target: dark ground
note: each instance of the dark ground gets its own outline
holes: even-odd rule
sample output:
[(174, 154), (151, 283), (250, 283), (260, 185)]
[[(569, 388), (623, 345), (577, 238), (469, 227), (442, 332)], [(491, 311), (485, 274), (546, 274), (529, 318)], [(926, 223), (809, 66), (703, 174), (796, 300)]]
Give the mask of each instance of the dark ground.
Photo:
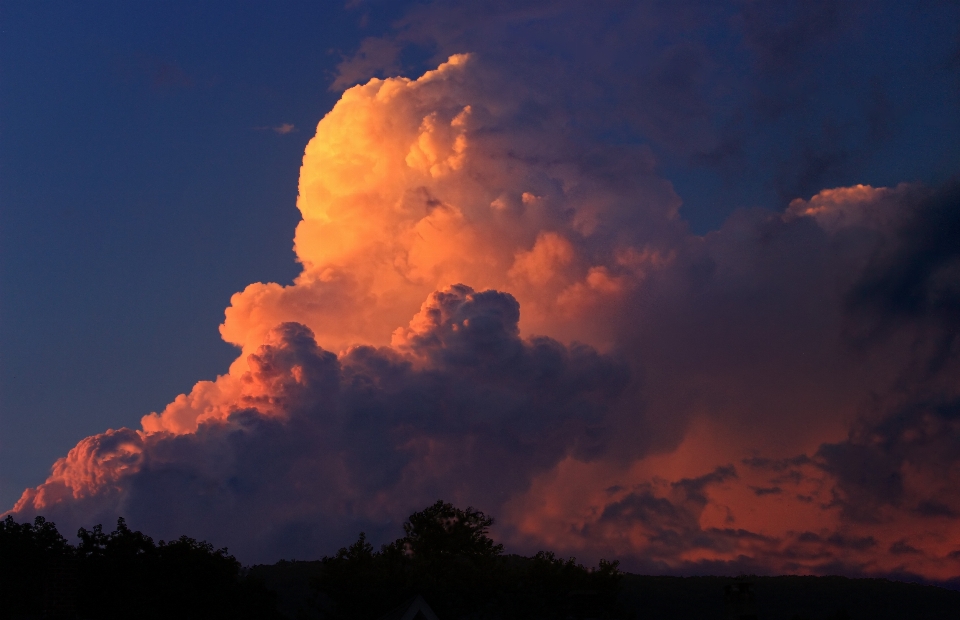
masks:
[[(855, 620), (960, 619), (960, 592), (932, 586), (873, 579), (851, 579), (840, 577), (781, 576), (777, 577), (750, 577), (755, 593), (755, 603), (758, 620), (821, 620), (847, 618)], [(622, 584), (621, 599), (625, 607), (637, 611), (637, 617), (650, 620), (687, 619), (725, 619), (724, 586), (733, 582), (731, 578), (713, 577), (662, 577), (625, 574)]]
[[(960, 620), (960, 592), (934, 586), (875, 579), (853, 579), (837, 577), (780, 576), (747, 578), (753, 585), (758, 620), (839, 620), (843, 618), (854, 620)], [(623, 576), (620, 600), (625, 612), (640, 620), (726, 620), (724, 588), (736, 580), (723, 577), (671, 577), (627, 574)], [(281, 612), (292, 620), (300, 618), (320, 618), (316, 611), (316, 595), (310, 587), (310, 579), (320, 570), (321, 562), (283, 561), (273, 565), (251, 567), (249, 574), (264, 581), (267, 588), (279, 594)]]

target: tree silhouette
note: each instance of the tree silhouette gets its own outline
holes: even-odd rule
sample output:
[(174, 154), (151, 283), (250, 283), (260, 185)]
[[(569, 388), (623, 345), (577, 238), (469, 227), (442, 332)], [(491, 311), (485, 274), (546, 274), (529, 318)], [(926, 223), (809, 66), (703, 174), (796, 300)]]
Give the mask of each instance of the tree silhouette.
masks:
[[(422, 595), (443, 620), (475, 618), (615, 618), (620, 575), (617, 563), (602, 562), (596, 570), (587, 569), (572, 558), (564, 560), (544, 551), (531, 558), (503, 555), (503, 547), (488, 536), (494, 520), (480, 511), (439, 501), (410, 516), (403, 526), (404, 536), (376, 551), (362, 532), (355, 543), (322, 560), (320, 573), (314, 583), (323, 603), (320, 613), (329, 618), (376, 618), (414, 596)], [(266, 590), (262, 582), (249, 578), (229, 551), (186, 536), (166, 543), (131, 529), (121, 517), (113, 531), (106, 533), (101, 525), (79, 529), (77, 547), (70, 545), (51, 523), (39, 517), (31, 524), (18, 524), (9, 516), (0, 523), (0, 610), (3, 618), (21, 619), (66, 617), (84, 619), (155, 618), (264, 619), (279, 618), (276, 595)]]
[(46, 584), (51, 567), (61, 560), (73, 556), (73, 549), (66, 540), (57, 530), (53, 522), (49, 522), (39, 515), (32, 523), (17, 524), (10, 515), (0, 522), (0, 609), (5, 617), (14, 618), (38, 617), (42, 612)]
[(503, 550), (503, 544), (496, 544), (488, 537), (489, 528), (494, 524), (494, 519), (471, 507), (462, 510), (439, 499), (435, 504), (411, 515), (403, 526), (406, 536), (399, 541), (412, 556), (428, 561), (454, 557), (479, 561), (488, 561), (500, 556)]
[(209, 543), (182, 536), (178, 540), (156, 544), (150, 537), (129, 529), (121, 517), (114, 531), (106, 535), (98, 524), (91, 531), (81, 528), (78, 534), (80, 541), (76, 552), (83, 568), (79, 581), (82, 596), (78, 604), (79, 614), (93, 618), (130, 618), (134, 609), (138, 618), (277, 618), (275, 596), (266, 591), (262, 585), (242, 578), (240, 563), (224, 549), (216, 549)]
[(564, 559), (558, 558), (551, 552), (540, 551), (532, 559), (522, 558), (517, 569), (513, 571), (512, 580), (517, 586), (513, 594), (511, 607), (514, 617), (551, 618), (616, 617), (620, 611), (616, 604), (621, 578), (618, 561), (600, 560), (597, 570), (589, 570), (573, 558)]
[[(276, 597), (261, 584), (242, 576), (240, 563), (224, 549), (215, 550), (212, 545), (184, 536), (173, 542), (155, 544), (152, 538), (129, 528), (121, 517), (114, 532), (105, 533), (100, 525), (78, 531), (80, 543), (74, 548), (59, 533), (53, 524), (39, 517), (32, 524), (18, 524), (9, 516), (0, 525), (0, 609), (4, 618), (77, 617), (109, 620), (116, 618), (207, 618), (268, 619), (280, 617), (276, 610)], [(76, 582), (76, 589), (64, 589), (64, 581)]]
[(409, 516), (403, 527), (405, 536), (375, 551), (363, 532), (354, 544), (323, 560), (323, 569), (314, 584), (326, 600), (323, 611), (327, 618), (376, 618), (416, 595), (422, 595), (440, 618), (449, 619), (493, 617), (502, 618), (600, 618), (614, 616), (620, 574), (617, 563), (601, 562), (599, 570), (591, 571), (573, 560), (559, 560), (549, 553), (540, 552), (535, 558), (503, 557), (503, 545), (494, 542), (488, 535), (494, 520), (475, 508), (460, 509), (442, 500)]

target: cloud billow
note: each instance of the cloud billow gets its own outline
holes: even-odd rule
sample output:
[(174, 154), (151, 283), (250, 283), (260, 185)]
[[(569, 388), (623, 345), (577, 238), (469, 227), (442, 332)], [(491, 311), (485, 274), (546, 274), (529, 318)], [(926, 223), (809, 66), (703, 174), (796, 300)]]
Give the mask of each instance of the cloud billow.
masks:
[[(615, 407), (629, 376), (624, 363), (584, 345), (567, 347), (549, 338), (520, 339), (517, 327), (520, 307), (510, 295), (458, 285), (432, 294), (395, 347), (359, 346), (337, 356), (318, 347), (310, 330), (297, 322), (280, 324), (249, 361), (250, 370), (241, 377), (242, 394), (226, 417), (201, 423), (194, 433), (138, 433), (125, 428), (86, 440), (68, 456), (64, 472), (21, 500), (17, 510), (23, 515), (38, 511), (70, 525), (125, 514), (138, 526), (168, 537), (183, 528), (233, 542), (233, 549), (247, 559), (268, 560), (279, 551), (302, 556), (321, 554), (353, 534), (360, 521), (375, 531), (399, 520), (411, 508), (440, 495), (463, 502), (495, 507), (529, 485), (530, 478), (571, 454), (587, 458), (602, 448), (608, 432), (608, 412)], [(104, 463), (123, 463), (95, 480), (84, 479)], [(49, 491), (55, 487), (61, 492), (55, 500)]]
[(955, 486), (957, 465), (957, 203), (955, 186), (838, 187), (793, 200), (785, 210), (739, 209), (709, 235), (692, 235), (679, 215), (680, 200), (644, 145), (608, 145), (577, 125), (541, 83), (536, 88), (478, 55), (457, 54), (419, 78), (374, 79), (346, 90), (305, 149), (297, 207), (302, 215), (293, 244), (303, 271), (291, 284), (253, 283), (232, 297), (220, 334), (242, 351), (228, 371), (143, 418), (141, 430), (119, 429), (86, 438), (55, 464), (46, 483), (25, 491), (12, 513), (24, 518), (41, 513), (68, 528), (127, 516), (133, 526), (166, 538), (184, 533), (230, 546), (244, 562), (324, 555), (365, 529), (373, 539), (393, 539), (403, 516), (440, 498), (493, 513), (508, 550), (552, 549), (587, 560), (617, 556), (629, 568), (676, 572), (718, 571), (907, 574), (945, 580), (960, 572)]

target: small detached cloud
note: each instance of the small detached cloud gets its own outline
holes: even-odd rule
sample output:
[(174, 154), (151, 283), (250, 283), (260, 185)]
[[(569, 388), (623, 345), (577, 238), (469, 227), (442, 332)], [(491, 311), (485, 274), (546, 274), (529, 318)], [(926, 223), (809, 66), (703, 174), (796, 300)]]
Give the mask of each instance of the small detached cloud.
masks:
[(280, 135), (284, 135), (297, 132), (298, 130), (293, 123), (283, 123), (275, 126), (260, 126), (254, 127), (254, 130), (259, 131), (272, 131)]

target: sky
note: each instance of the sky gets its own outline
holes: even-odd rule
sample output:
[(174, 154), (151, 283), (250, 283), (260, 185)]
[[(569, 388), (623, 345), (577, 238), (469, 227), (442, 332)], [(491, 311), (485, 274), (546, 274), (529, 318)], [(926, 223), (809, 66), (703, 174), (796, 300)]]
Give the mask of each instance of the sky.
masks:
[(228, 547), (244, 563), (320, 558), (366, 532), (375, 543), (395, 539), (405, 516), (440, 498), (491, 513), (508, 552), (551, 550), (587, 561), (616, 557), (627, 570), (668, 574), (846, 574), (956, 582), (960, 575), (960, 135), (960, 3), (944, 1), (860, 2), (385, 2), (336, 3), (3, 2), (0, 7), (0, 507), (19, 520), (44, 514), (66, 532), (122, 517), (158, 539), (186, 534)]

